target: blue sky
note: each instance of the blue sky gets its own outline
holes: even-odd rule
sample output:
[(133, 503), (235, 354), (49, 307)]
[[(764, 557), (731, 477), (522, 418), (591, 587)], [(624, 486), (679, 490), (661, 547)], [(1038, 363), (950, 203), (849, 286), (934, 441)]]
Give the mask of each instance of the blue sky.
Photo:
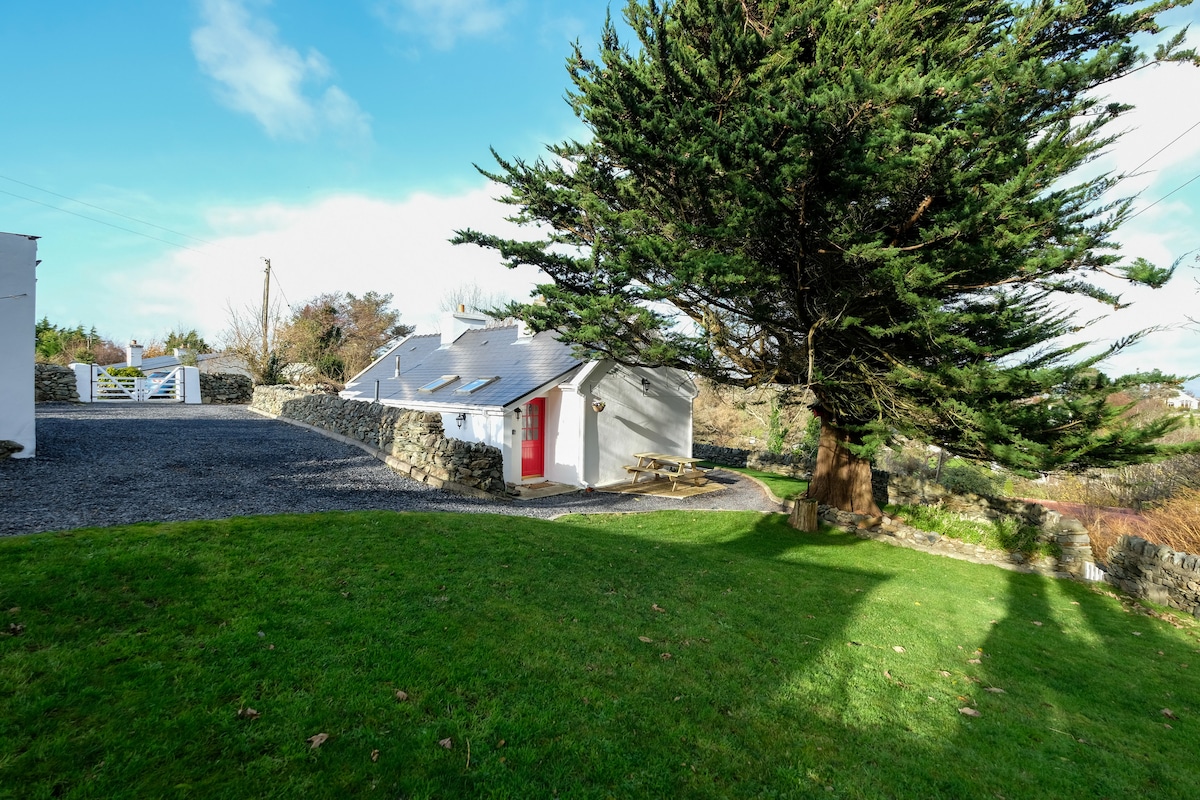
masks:
[[(61, 324), (88, 324), (116, 340), (161, 338), (170, 328), (197, 328), (214, 344), (227, 326), (229, 309), (256, 305), (261, 297), (262, 257), (271, 258), (277, 296), (295, 304), (326, 290), (392, 292), (403, 320), (432, 331), (447, 293), (472, 283), (488, 293), (525, 298), (536, 275), (505, 270), (489, 252), (447, 244), (455, 227), (505, 232), (504, 209), (471, 164), (489, 165), (489, 145), (507, 156), (537, 157), (544, 144), (585, 133), (563, 100), (568, 81), (563, 63), (575, 38), (592, 52), (609, 3), (604, 0), (278, 0), (57, 2), (53, 15), (40, 3), (9, 3), (0, 32), (0, 72), (5, 124), (0, 127), (0, 230), (39, 235), (38, 314)], [(1120, 236), (1128, 252), (1164, 264), (1200, 247), (1200, 179), (1152, 207), (1148, 206), (1200, 173), (1200, 127), (1184, 133), (1200, 120), (1200, 68), (1149, 69), (1110, 91), (1141, 106), (1126, 123), (1132, 130), (1102, 165), (1132, 167), (1179, 136), (1130, 186), (1147, 209)], [(1187, 315), (1200, 317), (1199, 271), (1192, 255), (1171, 286), (1158, 292), (1125, 291), (1135, 305), (1092, 327), (1093, 336), (1108, 338), (1153, 324), (1170, 328), (1105, 365), (1113, 375), (1145, 368), (1200, 374), (1200, 333), (1181, 329)], [(1186, 8), (1164, 19), (1177, 25), (1198, 17)], [(1086, 306), (1081, 315), (1089, 319), (1105, 310)]]

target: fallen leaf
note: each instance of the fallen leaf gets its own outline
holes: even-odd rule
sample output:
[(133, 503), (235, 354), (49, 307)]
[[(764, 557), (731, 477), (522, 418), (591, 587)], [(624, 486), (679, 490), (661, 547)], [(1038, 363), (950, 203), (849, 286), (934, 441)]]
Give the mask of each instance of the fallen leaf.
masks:
[(884, 676), (890, 680), (891, 678), (892, 680), (892, 676), (889, 670), (884, 670)]
[(1039, 621), (1033, 621), (1032, 624), (1039, 627), (1043, 625), (1043, 623)]
[(893, 646), (893, 650), (898, 653), (902, 653), (906, 652), (905, 648), (902, 646), (896, 645), (898, 646)]
[(267, 648), (269, 650), (273, 650), (275, 649), (275, 645), (273, 644), (269, 644)]
[(407, 700), (409, 696), (405, 691), (401, 690), (396, 690), (394, 694), (396, 700), (402, 702)]
[(972, 664), (977, 664), (975, 665), (981, 664), (981, 659), (975, 658), (971, 658), (973, 659), (968, 659), (967, 663)]
[(506, 740), (502, 739), (497, 743), (496, 748), (501, 748), (505, 747), (506, 743)]
[(264, 631), (260, 630), (256, 633), (259, 638), (264, 638), (266, 635)]
[(319, 747), (329, 738), (328, 734), (324, 732), (313, 735), (305, 740), (310, 743), (310, 749), (315, 749)]
[(652, 604), (652, 609), (657, 612), (662, 613), (666, 613), (666, 610), (655, 603), (656, 604)]
[(21, 610), (19, 606), (14, 606), (8, 610), (9, 615), (10, 614), (14, 614), (14, 615), (20, 612), (20, 610)]
[(643, 636), (639, 636), (638, 638), (641, 642), (646, 643), (652, 643), (653, 641), (654, 640), (649, 637)]
[(998, 687), (986, 687), (985, 690), (991, 693), (1001, 694), (1005, 694), (1007, 692), (1003, 689)]
[(1164, 723), (1164, 727), (1167, 729), (1173, 729), (1173, 727), (1168, 723)]
[(8, 635), (15, 636), (19, 636), (24, 632), (25, 628), (24, 624), (18, 623), (10, 623), (7, 630)]
[(1170, 719), (1177, 720), (1177, 716), (1168, 708), (1164, 708), (1161, 712), (1163, 716)]
[(370, 756), (370, 760), (373, 762), (377, 762), (379, 757), (380, 751), (377, 749), (372, 749)]
[(976, 717), (980, 717), (981, 713), (977, 710), (969, 707), (958, 708), (959, 713), (967, 716)]
[(938, 672), (938, 674), (943, 677), (950, 677), (951, 673), (947, 671), (943, 670), (942, 670)]
[(660, 657), (664, 660), (670, 659), (672, 658), (672, 654), (668, 652), (663, 652)]
[(1131, 635), (1140, 636), (1142, 635), (1141, 632), (1135, 631), (1131, 633), (1133, 634)]
[(441, 740), (437, 743), (444, 748), (449, 750), (453, 748), (452, 738), (448, 737)]
[(237, 717), (240, 718), (253, 720), (258, 718), (262, 715), (257, 710), (247, 707), (242, 707), (237, 712)]

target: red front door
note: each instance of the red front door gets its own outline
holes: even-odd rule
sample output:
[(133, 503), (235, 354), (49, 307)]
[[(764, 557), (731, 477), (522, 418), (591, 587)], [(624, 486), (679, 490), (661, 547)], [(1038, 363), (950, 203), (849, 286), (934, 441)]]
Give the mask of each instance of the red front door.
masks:
[(544, 416), (545, 402), (544, 398), (536, 398), (525, 405), (522, 420), (522, 468), (521, 473), (523, 478), (540, 476), (544, 476)]

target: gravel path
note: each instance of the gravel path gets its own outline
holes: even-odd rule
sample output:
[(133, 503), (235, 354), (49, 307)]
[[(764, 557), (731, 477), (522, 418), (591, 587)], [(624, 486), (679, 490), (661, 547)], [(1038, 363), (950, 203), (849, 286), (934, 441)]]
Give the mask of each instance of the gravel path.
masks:
[(214, 519), (245, 515), (338, 510), (378, 510), (495, 513), (550, 518), (566, 513), (598, 513), (670, 509), (779, 511), (758, 486), (733, 472), (716, 472), (711, 478), (727, 485), (720, 491), (683, 499), (578, 492), (554, 497), (511, 502), (476, 500), (435, 489), (402, 476), (360, 450), (296, 426), (258, 416), (239, 406), (160, 404), (49, 404), (37, 408), (37, 457), (0, 460), (0, 535), (155, 521)]

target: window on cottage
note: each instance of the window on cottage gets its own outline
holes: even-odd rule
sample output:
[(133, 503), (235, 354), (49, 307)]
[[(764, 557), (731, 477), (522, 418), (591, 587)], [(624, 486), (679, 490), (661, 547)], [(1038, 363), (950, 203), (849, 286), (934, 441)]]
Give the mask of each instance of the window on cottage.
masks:
[(456, 389), (454, 393), (468, 394), (472, 393), (497, 380), (499, 376), (484, 378), (479, 378), (471, 381)]
[(443, 376), (420, 387), (417, 391), (432, 393), (458, 380), (460, 376), (454, 375), (443, 375)]

